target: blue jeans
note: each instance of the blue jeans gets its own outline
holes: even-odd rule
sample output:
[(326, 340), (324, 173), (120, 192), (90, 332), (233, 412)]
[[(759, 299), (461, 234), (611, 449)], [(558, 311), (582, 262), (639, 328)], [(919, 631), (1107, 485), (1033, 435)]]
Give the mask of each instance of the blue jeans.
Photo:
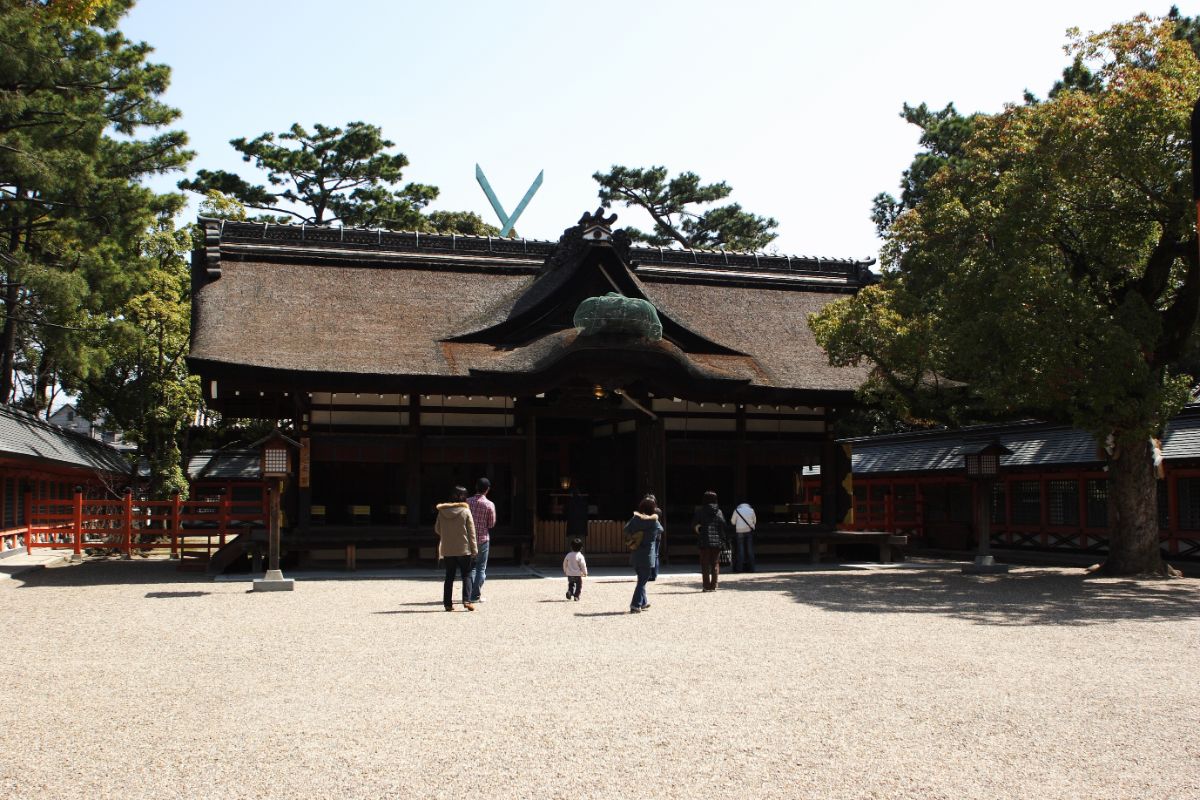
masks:
[(753, 532), (736, 534), (737, 542), (736, 560), (739, 570), (755, 569), (755, 558), (753, 542)]
[(461, 574), (462, 580), (462, 603), (470, 602), (471, 596), (471, 555), (446, 557), (444, 560), (446, 571), (444, 586), (443, 603), (446, 608), (452, 608), (452, 598), (453, 586), (456, 574)]
[(486, 574), (490, 542), (478, 543), (478, 553), (472, 581), (473, 589), (472, 601), (477, 601), (481, 598), (482, 587), (486, 579)]
[(649, 581), (650, 569), (638, 567), (636, 571), (637, 573), (637, 582), (631, 603), (631, 608), (641, 608), (648, 605), (646, 590), (646, 585)]

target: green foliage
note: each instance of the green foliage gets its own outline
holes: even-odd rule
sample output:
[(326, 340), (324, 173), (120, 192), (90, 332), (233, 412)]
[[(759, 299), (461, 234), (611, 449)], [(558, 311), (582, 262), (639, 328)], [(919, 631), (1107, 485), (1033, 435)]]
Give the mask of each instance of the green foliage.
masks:
[(131, 279), (130, 257), (143, 233), (161, 215), (174, 213), (183, 203), (178, 195), (157, 196), (139, 183), (141, 178), (181, 168), (190, 157), (183, 132), (167, 131), (139, 138), (144, 129), (161, 129), (175, 121), (179, 113), (158, 100), (170, 80), (168, 67), (146, 63), (149, 46), (128, 41), (115, 27), (131, 1), (38, 3), (6, 0), (0, 4), (0, 141), (0, 306), (0, 402), (12, 402), (23, 385), (27, 405), (35, 411), (44, 408), (46, 392), (62, 375), (90, 375), (104, 360), (88, 325), (91, 315), (119, 306)]
[(1034, 416), (1082, 428), (1116, 445), (1109, 462), (1114, 519), (1107, 570), (1114, 574), (1163, 572), (1153, 512), (1145, 510), (1151, 465), (1137, 456), (1182, 406), (1194, 387), (1194, 376), (1183, 371), (1197, 358), (1193, 336), (1200, 307), (1200, 266), (1192, 198), (1189, 119), (1200, 90), (1200, 63), (1175, 19), (1138, 18), (1099, 34), (1073, 37), (1068, 52), (1074, 59), (1063, 84), (1048, 101), (1011, 106), (993, 117), (975, 117), (969, 139), (924, 182), (919, 201), (898, 211), (885, 233), (883, 282), (851, 299), (836, 301), (811, 319), (812, 328), (834, 364), (870, 363), (873, 374), (862, 392), (906, 418), (926, 418), (955, 423), (1000, 417)]
[(244, 221), (247, 217), (245, 205), (235, 198), (227, 196), (216, 190), (209, 190), (205, 195), (205, 199), (200, 203), (199, 212), (201, 216), (216, 219), (225, 219), (237, 221)]
[(868, 389), (882, 392), (903, 413), (960, 422), (982, 417), (1030, 414), (1129, 440), (1156, 433), (1187, 395), (1188, 379), (1178, 371), (1200, 304), (1200, 273), (1190, 192), (1189, 115), (1200, 88), (1200, 64), (1186, 44), (1174, 38), (1175, 24), (1139, 19), (1097, 35), (1074, 38), (1070, 52), (1093, 70), (1100, 89), (1065, 89), (1044, 103), (1014, 106), (993, 117), (975, 117), (973, 136), (924, 183), (922, 200), (899, 215), (885, 235), (883, 284), (830, 306), (813, 320), (813, 328), (835, 364), (870, 362), (875, 368)]
[(684, 172), (668, 181), (666, 167), (634, 168), (614, 165), (607, 174), (598, 172), (592, 176), (600, 184), (599, 197), (605, 209), (618, 202), (628, 207), (637, 206), (647, 211), (655, 222), (652, 232), (643, 232), (633, 228), (627, 229), (634, 240), (657, 246), (664, 246), (677, 242), (688, 248), (724, 248), (734, 250), (759, 251), (776, 238), (777, 220), (745, 212), (738, 203), (733, 203), (701, 211), (698, 207), (710, 204), (728, 197), (732, 190), (725, 182), (703, 185), (696, 173)]
[(92, 326), (104, 355), (103, 366), (66, 387), (80, 394), (80, 410), (91, 417), (101, 412), (135, 444), (150, 466), (150, 491), (154, 496), (167, 497), (175, 490), (187, 497), (187, 481), (182, 469), (181, 445), (200, 404), (199, 378), (189, 375), (185, 359), (188, 350), (190, 330), (190, 271), (185, 257), (192, 247), (190, 232), (164, 222), (142, 239), (132, 282), (120, 311), (93, 317)]
[(233, 198), (249, 208), (271, 212), (259, 218), (267, 220), (412, 230), (426, 229), (422, 210), (439, 195), (436, 187), (412, 182), (396, 189), (409, 162), (404, 154), (387, 152), (395, 143), (383, 138), (381, 128), (362, 122), (350, 122), (343, 128), (315, 124), (311, 132), (297, 123), (281, 134), (266, 132), (250, 140), (239, 138), (229, 143), (268, 177), (265, 185), (253, 184), (232, 172), (200, 170), (194, 180), (180, 181), (180, 188), (206, 194), (214, 190)]
[(878, 194), (873, 200), (872, 219), (880, 236), (884, 236), (892, 224), (903, 211), (916, 207), (925, 197), (925, 183), (942, 167), (961, 159), (964, 147), (974, 130), (979, 114), (967, 116), (960, 114), (951, 103), (939, 111), (931, 111), (925, 103), (913, 107), (906, 103), (900, 115), (907, 121), (921, 128), (920, 146), (924, 149), (915, 155), (912, 165), (903, 173), (899, 200), (887, 193)]
[(501, 232), (500, 228), (487, 223), (476, 212), (449, 211), (439, 210), (428, 213), (421, 230), (445, 234), (459, 234), (489, 236), (499, 236)]

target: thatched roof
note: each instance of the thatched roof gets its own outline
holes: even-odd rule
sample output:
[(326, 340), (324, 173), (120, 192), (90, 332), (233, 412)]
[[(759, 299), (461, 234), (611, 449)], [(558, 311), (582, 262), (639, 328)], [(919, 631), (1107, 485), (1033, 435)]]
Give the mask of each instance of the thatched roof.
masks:
[[(724, 382), (779, 391), (853, 391), (865, 377), (861, 370), (831, 368), (807, 327), (807, 315), (869, 282), (868, 261), (804, 258), (630, 247), (624, 233), (593, 224), (587, 241), (582, 240), (583, 220), (557, 243), (206, 221), (207, 245), (194, 261), (193, 369), (207, 376), (269, 374), (318, 383), (333, 376), (404, 380), (476, 380), (507, 375), (533, 378), (568, 362), (574, 371), (600, 361), (644, 364), (647, 370), (677, 369), (681, 379)], [(578, 336), (569, 318), (580, 299), (615, 289), (653, 302), (663, 321), (663, 342), (604, 341)]]

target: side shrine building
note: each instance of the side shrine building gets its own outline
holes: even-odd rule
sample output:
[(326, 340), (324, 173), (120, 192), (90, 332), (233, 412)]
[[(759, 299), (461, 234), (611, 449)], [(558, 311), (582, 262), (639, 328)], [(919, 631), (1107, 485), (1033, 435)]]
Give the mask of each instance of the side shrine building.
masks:
[[(344, 543), (419, 557), (432, 554), (434, 509), (456, 483), (471, 488), (478, 477), (489, 477), (498, 514), (492, 554), (561, 554), (568, 506), (587, 506), (590, 552), (620, 551), (619, 529), (643, 494), (654, 492), (662, 509), (672, 553), (687, 552), (691, 515), (705, 490), (716, 490), (725, 509), (745, 499), (758, 509), (762, 529), (786, 547), (789, 532), (831, 530), (850, 512), (849, 459), (831, 435), (831, 424), (865, 376), (861, 370), (832, 368), (808, 328), (808, 314), (872, 281), (869, 261), (640, 247), (600, 211), (585, 215), (556, 242), (202, 220), (206, 244), (194, 255), (191, 371), (201, 376), (206, 403), (227, 416), (276, 421), (299, 445), (284, 494), (287, 551), (312, 553)], [(820, 487), (805, 486), (805, 468), (821, 467)]]

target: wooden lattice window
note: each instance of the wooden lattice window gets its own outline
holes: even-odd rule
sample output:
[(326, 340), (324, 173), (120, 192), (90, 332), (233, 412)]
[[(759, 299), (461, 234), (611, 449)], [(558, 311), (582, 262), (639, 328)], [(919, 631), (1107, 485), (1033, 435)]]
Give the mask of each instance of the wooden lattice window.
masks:
[(1047, 482), (1048, 506), (1048, 522), (1052, 525), (1074, 526), (1079, 524), (1079, 509), (1078, 482), (1074, 480), (1051, 480)]
[(1086, 483), (1086, 526), (1096, 528), (1107, 528), (1109, 523), (1108, 518), (1108, 504), (1107, 481), (1103, 479), (1089, 479)]
[(1012, 504), (1011, 511), (1013, 524), (1022, 525), (1038, 525), (1041, 521), (1041, 488), (1040, 481), (1015, 481), (1010, 484), (1012, 495)]
[(1176, 478), (1176, 490), (1178, 521), (1178, 529), (1190, 531), (1200, 530), (1200, 478)]

